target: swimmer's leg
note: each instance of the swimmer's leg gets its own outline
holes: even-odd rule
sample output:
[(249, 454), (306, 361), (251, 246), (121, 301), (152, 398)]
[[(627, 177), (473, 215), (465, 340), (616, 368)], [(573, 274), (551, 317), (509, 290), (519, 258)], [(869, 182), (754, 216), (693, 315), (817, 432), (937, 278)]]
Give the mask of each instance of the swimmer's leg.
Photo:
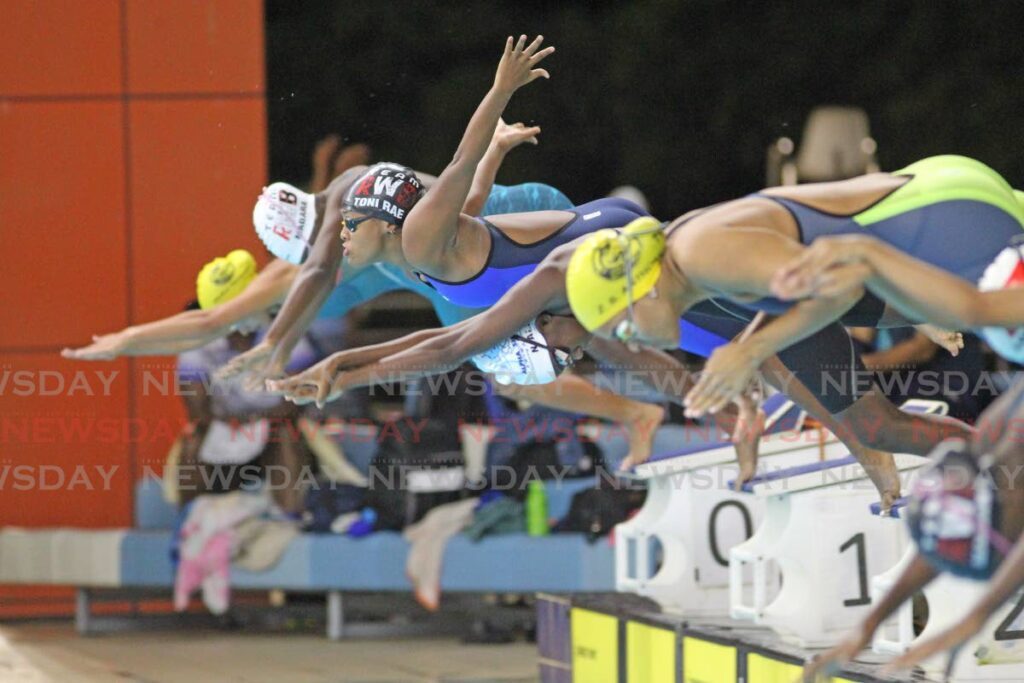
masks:
[(888, 400), (877, 386), (873, 386), (870, 392), (862, 396), (851, 406), (835, 416), (840, 423), (854, 434), (864, 443), (874, 448), (894, 452), (927, 455), (941, 442), (950, 438), (960, 438), (970, 441), (975, 433), (967, 424), (955, 419), (941, 416), (912, 414), (900, 410)]
[(833, 432), (849, 449), (863, 467), (878, 491), (883, 511), (887, 510), (901, 494), (899, 475), (892, 454), (866, 445), (819, 401), (818, 397), (775, 356), (762, 364), (761, 370), (766, 380), (776, 388), (783, 392), (826, 428)]
[(665, 413), (664, 407), (632, 400), (600, 388), (580, 377), (565, 373), (551, 383), (536, 385), (504, 385), (494, 382), (495, 392), (508, 398), (528, 400), (552, 408), (568, 412), (585, 414), (622, 424), (627, 431), (629, 443), (629, 453), (622, 465), (623, 470), (650, 459), (654, 434), (664, 419)]

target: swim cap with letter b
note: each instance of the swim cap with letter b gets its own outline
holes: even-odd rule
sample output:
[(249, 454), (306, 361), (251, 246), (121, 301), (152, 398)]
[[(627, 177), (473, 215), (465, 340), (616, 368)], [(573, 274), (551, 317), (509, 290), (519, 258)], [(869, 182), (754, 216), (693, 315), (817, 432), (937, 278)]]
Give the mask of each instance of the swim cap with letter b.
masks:
[(652, 217), (643, 217), (634, 220), (621, 231), (610, 229), (599, 230), (588, 237), (573, 253), (566, 272), (567, 296), (574, 315), (585, 329), (593, 331), (629, 307), (630, 302), (643, 298), (653, 287), (661, 273), (661, 260), (665, 247), (665, 239), (660, 222)]
[(412, 169), (393, 163), (380, 163), (371, 167), (355, 181), (343, 201), (344, 208), (383, 220), (400, 228), (413, 207), (424, 194), (424, 187)]
[(317, 215), (315, 196), (286, 183), (275, 182), (264, 189), (255, 206), (253, 213), (253, 220), (255, 229), (262, 242), (274, 256), (293, 264), (301, 265), (308, 257), (314, 235)]
[(246, 250), (239, 249), (231, 252), (225, 257), (219, 257), (203, 266), (196, 280), (197, 299), (202, 309), (208, 309), (233, 299), (244, 290), (256, 275), (257, 265), (252, 255)]

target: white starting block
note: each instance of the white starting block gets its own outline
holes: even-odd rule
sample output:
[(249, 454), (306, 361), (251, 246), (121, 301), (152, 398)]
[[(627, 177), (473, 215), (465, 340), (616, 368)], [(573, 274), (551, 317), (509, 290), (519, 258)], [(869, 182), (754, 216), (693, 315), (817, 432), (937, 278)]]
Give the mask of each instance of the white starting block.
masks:
[[(875, 573), (894, 564), (904, 550), (897, 528), (868, 513), (868, 506), (877, 500), (877, 493), (862, 467), (851, 456), (837, 460), (828, 460), (756, 477), (743, 487), (746, 492), (765, 501), (765, 519), (753, 537), (730, 550), (730, 616), (773, 628), (784, 640), (802, 647), (825, 647), (835, 644), (864, 616), (871, 603), (869, 579)], [(902, 409), (942, 415), (947, 407), (942, 402), (908, 401)], [(900, 454), (895, 457), (898, 471), (911, 471), (929, 462), (924, 457)], [(781, 570), (782, 586), (777, 588), (774, 566)]]
[[(954, 682), (1001, 681), (1024, 681), (1024, 595), (1019, 595), (996, 613), (979, 635), (964, 644), (952, 670), (950, 680)], [(880, 627), (872, 644), (875, 653), (898, 655), (907, 651), (916, 641), (933, 637), (959, 621), (984, 594), (988, 587), (988, 583), (968, 580), (943, 573), (923, 590), (928, 609), (927, 624), (918, 637), (914, 637), (912, 600), (904, 603), (895, 615)], [(903, 520), (899, 518), (905, 500), (901, 499), (900, 504), (894, 507), (894, 516), (881, 520), (895, 527), (901, 536), (905, 551), (900, 561), (889, 570), (872, 578), (871, 587), (872, 598), (876, 601), (890, 589), (916, 552)], [(946, 672), (948, 655), (942, 654), (919, 665), (929, 677), (941, 678)]]
[[(729, 482), (737, 477), (736, 452), (731, 442), (717, 442), (658, 456), (635, 469), (634, 476), (648, 481), (648, 495), (639, 514), (616, 527), (616, 589), (636, 593), (655, 599), (665, 610), (696, 616), (728, 616), (728, 552), (731, 547), (749, 538), (763, 517), (763, 501), (734, 492)], [(767, 436), (761, 440), (760, 456), (777, 468), (827, 457), (840, 457), (846, 450), (826, 431), (819, 440), (817, 432), (800, 432), (804, 416), (800, 408), (780, 394), (765, 402)]]
[[(743, 488), (765, 501), (765, 521), (751, 539), (733, 548), (730, 553), (730, 616), (770, 627), (785, 640), (802, 647), (825, 647), (835, 644), (863, 617), (870, 605), (869, 577), (881, 568), (891, 566), (901, 555), (897, 530), (867, 513), (867, 506), (879, 496), (861, 466), (851, 457), (790, 468), (752, 481)], [(918, 468), (927, 460), (913, 455), (896, 455), (896, 465), (901, 472)], [(744, 574), (748, 565), (752, 571), (752, 600), (745, 601)], [(780, 568), (783, 585), (773, 597), (772, 564)]]

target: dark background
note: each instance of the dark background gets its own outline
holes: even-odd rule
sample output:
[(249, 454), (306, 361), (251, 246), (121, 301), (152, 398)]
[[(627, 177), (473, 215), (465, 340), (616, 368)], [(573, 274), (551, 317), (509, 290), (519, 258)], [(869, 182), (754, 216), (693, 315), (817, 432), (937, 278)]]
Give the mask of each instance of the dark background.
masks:
[(552, 80), (534, 82), (517, 93), (506, 112), (506, 120), (541, 124), (541, 146), (515, 150), (499, 176), (499, 182), (544, 181), (555, 185), (579, 203), (602, 196), (618, 184), (634, 184), (646, 192), (656, 214), (667, 219), (692, 208), (756, 190), (763, 185), (765, 147), (782, 134), (798, 139), (807, 113), (817, 104), (855, 104), (868, 110), (882, 168), (888, 171), (934, 153), (960, 153), (978, 158), (1005, 175), (1014, 187), (1024, 187), (1024, 148), (1021, 123), (1024, 104), (1024, 4), (1017, 2), (706, 2), (472, 2), (342, 2), (269, 0), (266, 9), (271, 178), (301, 183), (309, 177), (310, 154), (317, 138), (334, 131), (349, 141), (371, 143), (377, 160), (391, 160), (438, 174), (450, 158), (475, 107), (490, 86), (506, 35), (542, 33), (558, 51), (544, 62)]

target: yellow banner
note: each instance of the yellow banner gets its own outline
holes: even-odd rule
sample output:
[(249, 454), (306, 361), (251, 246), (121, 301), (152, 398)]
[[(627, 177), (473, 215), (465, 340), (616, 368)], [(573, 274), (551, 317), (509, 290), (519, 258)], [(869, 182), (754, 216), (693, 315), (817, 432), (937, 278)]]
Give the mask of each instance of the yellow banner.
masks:
[[(792, 683), (799, 680), (802, 670), (801, 666), (777, 660), (754, 653), (750, 653), (747, 658), (747, 683)], [(831, 678), (832, 683), (853, 683), (847, 679), (839, 678)]]
[(573, 608), (571, 612), (573, 683), (619, 683), (618, 672), (618, 621), (615, 617), (586, 610)]
[(683, 643), (683, 683), (737, 683), (737, 652), (735, 647), (722, 645), (686, 636)]
[(676, 634), (672, 631), (635, 622), (628, 622), (626, 628), (627, 683), (675, 683), (677, 666)]

